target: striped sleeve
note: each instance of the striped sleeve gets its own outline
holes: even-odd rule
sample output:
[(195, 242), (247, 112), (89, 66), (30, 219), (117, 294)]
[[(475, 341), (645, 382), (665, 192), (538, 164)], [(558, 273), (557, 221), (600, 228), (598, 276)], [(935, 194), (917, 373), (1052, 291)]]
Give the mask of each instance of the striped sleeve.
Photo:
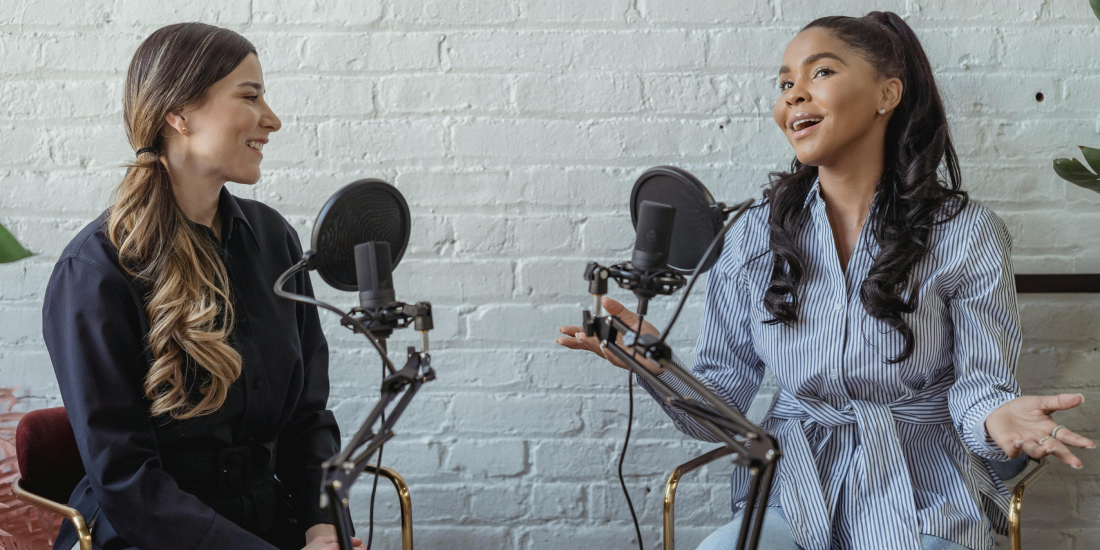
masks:
[(967, 447), (984, 459), (1007, 460), (1007, 455), (989, 438), (984, 421), (993, 410), (1021, 393), (1014, 376), (1021, 345), (1020, 322), (1014, 280), (1010, 257), (1010, 237), (1004, 224), (994, 213), (979, 207), (968, 244), (959, 285), (950, 301), (951, 316), (954, 323), (954, 365), (956, 380), (949, 393), (949, 406), (956, 430)]
[[(736, 284), (735, 275), (729, 273), (720, 262), (708, 277), (704, 310), (697, 341), (695, 363), (690, 372), (706, 386), (743, 414), (747, 411), (760, 385), (764, 372), (764, 365), (755, 352), (749, 325), (749, 306), (746, 293)], [(661, 394), (639, 377), (639, 384), (652, 395), (671, 418), (678, 429), (691, 437), (708, 441), (718, 442), (712, 435), (689, 415), (678, 408), (665, 404)], [(659, 378), (685, 397), (702, 400), (702, 398), (670, 372), (666, 371)]]

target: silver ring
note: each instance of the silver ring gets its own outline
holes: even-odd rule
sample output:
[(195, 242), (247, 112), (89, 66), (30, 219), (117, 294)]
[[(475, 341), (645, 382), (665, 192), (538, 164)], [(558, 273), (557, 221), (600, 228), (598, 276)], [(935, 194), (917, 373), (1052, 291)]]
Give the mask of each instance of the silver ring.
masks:
[(1059, 430), (1065, 428), (1065, 426), (1061, 425), (1059, 425), (1055, 427), (1051, 433), (1050, 437), (1056, 439), (1056, 435), (1058, 431)]
[(1040, 446), (1047, 440), (1053, 438), (1050, 436), (1044, 436), (1044, 437), (1038, 440), (1038, 445), (1040, 445)]

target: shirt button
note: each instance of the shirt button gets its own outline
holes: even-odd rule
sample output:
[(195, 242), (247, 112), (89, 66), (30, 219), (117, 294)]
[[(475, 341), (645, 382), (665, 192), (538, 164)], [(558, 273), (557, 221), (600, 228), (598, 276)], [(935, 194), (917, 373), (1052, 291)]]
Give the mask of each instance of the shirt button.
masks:
[(834, 369), (829, 371), (829, 378), (835, 381), (838, 377), (838, 371)]
[(839, 310), (843, 309), (844, 305), (843, 302), (837, 301), (834, 305), (834, 310), (840, 311)]
[(255, 379), (252, 385), (254, 389), (258, 390), (262, 388), (263, 386), (263, 380), (261, 379)]

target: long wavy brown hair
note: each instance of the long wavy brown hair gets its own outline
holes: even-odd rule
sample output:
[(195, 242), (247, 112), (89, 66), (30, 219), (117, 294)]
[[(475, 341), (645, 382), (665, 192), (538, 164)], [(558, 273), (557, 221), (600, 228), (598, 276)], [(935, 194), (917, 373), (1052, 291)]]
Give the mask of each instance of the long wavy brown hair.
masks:
[(209, 87), (232, 72), (256, 48), (247, 40), (233, 31), (199, 23), (185, 23), (166, 26), (154, 32), (139, 46), (131, 62), (125, 84), (124, 121), (129, 142), (135, 150), (150, 146), (158, 153), (143, 153), (131, 164), (117, 190), (107, 220), (107, 235), (119, 254), (120, 263), (144, 292), (144, 306), (150, 325), (147, 343), (154, 360), (144, 380), (144, 393), (152, 402), (150, 412), (154, 417), (168, 415), (178, 420), (210, 414), (223, 406), (230, 385), (241, 375), (241, 356), (227, 340), (235, 322), (227, 271), (214, 244), (187, 218), (177, 202), (169, 172), (158, 152), (164, 152), (166, 117), (172, 111), (201, 104)]

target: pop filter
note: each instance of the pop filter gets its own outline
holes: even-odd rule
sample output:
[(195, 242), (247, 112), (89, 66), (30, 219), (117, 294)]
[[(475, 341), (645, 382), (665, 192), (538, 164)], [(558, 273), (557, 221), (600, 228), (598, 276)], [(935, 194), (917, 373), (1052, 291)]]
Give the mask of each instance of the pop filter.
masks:
[(364, 179), (349, 184), (338, 191), (328, 200), (320, 212), (312, 233), (310, 267), (316, 269), (326, 283), (339, 290), (346, 291), (358, 291), (355, 253), (356, 245), (373, 241), (389, 243), (392, 268), (396, 268), (408, 244), (411, 225), (410, 211), (404, 198), (396, 188), (386, 182), (375, 179)]
[[(636, 181), (631, 194), (630, 205), (632, 224), (637, 228), (640, 206), (645, 201), (665, 204), (675, 208), (675, 219), (667, 267), (684, 275), (692, 273), (702, 258), (710, 244), (723, 228), (723, 205), (716, 202), (703, 184), (691, 174), (679, 168), (661, 165), (646, 172)], [(700, 273), (708, 271), (721, 253), (723, 243), (717, 243), (711, 255), (703, 265)]]

